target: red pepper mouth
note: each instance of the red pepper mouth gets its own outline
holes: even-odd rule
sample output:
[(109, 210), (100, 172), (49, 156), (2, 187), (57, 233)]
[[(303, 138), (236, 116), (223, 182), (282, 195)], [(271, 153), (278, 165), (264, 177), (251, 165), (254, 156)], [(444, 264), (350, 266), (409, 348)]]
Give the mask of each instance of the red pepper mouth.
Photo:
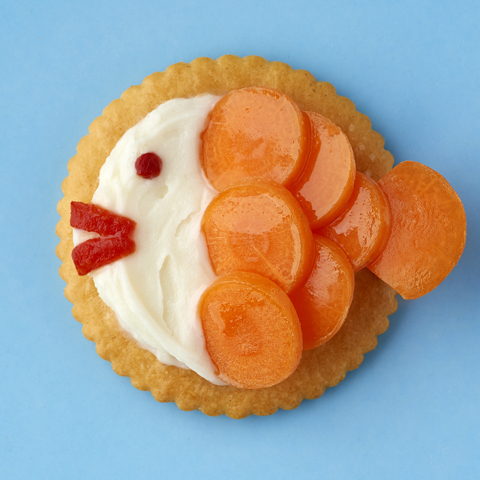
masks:
[(76, 246), (72, 252), (72, 258), (78, 273), (81, 277), (92, 271), (126, 257), (135, 252), (136, 246), (132, 237), (137, 223), (126, 217), (114, 213), (104, 208), (94, 204), (86, 204), (82, 202), (71, 202), (71, 210), (70, 225), (74, 228), (99, 234), (99, 238), (90, 239)]

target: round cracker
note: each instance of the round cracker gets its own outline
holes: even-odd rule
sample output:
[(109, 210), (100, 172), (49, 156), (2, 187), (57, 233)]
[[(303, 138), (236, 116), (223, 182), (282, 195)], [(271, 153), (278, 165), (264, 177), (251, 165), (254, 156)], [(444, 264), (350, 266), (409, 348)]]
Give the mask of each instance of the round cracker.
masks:
[(174, 401), (182, 411), (198, 409), (208, 415), (225, 414), (233, 418), (242, 418), (251, 414), (260, 415), (274, 414), (278, 408), (293, 409), (304, 400), (320, 397), (326, 388), (338, 384), (345, 376), (346, 372), (359, 367), (365, 353), (375, 348), (378, 336), (388, 328), (388, 315), (395, 311), (397, 304), (394, 291), (366, 269), (357, 273), (354, 300), (347, 319), (339, 333), (326, 344), (304, 353), (298, 369), (287, 380), (270, 388), (249, 390), (213, 385), (193, 372), (160, 363), (153, 354), (143, 349), (119, 325), (114, 313), (99, 297), (93, 281), (89, 276), (78, 276), (71, 258), (73, 244), (70, 223), (70, 201), (90, 202), (97, 187), (100, 168), (122, 135), (161, 103), (173, 98), (195, 96), (202, 93), (224, 94), (232, 90), (249, 86), (262, 86), (275, 88), (287, 94), (303, 109), (323, 114), (343, 129), (352, 144), (358, 170), (378, 180), (393, 167), (393, 156), (383, 148), (384, 141), (381, 135), (371, 130), (371, 122), (366, 116), (356, 111), (354, 104), (346, 98), (337, 95), (333, 86), (325, 82), (319, 82), (309, 73), (303, 70), (294, 70), (284, 63), (267, 61), (261, 57), (253, 56), (243, 58), (227, 55), (218, 59), (198, 58), (189, 64), (179, 63), (147, 77), (140, 86), (131, 87), (104, 109), (103, 114), (90, 125), (89, 134), (80, 140), (76, 154), (68, 163), (69, 175), (62, 184), (64, 196), (57, 206), (61, 219), (57, 226), (57, 234), (61, 240), (56, 251), (63, 263), (59, 273), (67, 283), (65, 295), (73, 304), (72, 315), (83, 324), (83, 333), (87, 339), (95, 342), (99, 356), (109, 361), (117, 374), (130, 377), (132, 384), (140, 390), (150, 390), (157, 401), (164, 402)]

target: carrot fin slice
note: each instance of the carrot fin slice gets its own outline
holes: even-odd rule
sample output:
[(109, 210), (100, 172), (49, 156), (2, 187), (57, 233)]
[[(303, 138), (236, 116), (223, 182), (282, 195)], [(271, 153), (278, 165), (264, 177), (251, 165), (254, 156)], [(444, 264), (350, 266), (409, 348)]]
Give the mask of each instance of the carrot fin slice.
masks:
[(385, 194), (390, 204), (392, 228), (390, 236), (382, 253), (368, 268), (376, 275), (397, 291), (405, 299), (414, 299), (424, 295), (438, 286), (456, 265), (464, 249), (466, 238), (466, 216), (461, 200), (443, 176), (426, 166), (417, 162), (407, 161), (401, 163), (379, 180), (378, 184)]

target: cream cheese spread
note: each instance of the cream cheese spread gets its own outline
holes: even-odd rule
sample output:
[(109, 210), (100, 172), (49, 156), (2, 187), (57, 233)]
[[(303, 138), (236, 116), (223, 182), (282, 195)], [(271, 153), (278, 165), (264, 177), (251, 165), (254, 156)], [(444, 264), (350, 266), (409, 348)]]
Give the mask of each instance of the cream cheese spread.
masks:
[[(207, 352), (200, 320), (197, 313), (197, 303), (202, 293), (216, 278), (211, 266), (204, 237), (199, 226), (205, 209), (217, 192), (208, 183), (204, 176), (199, 157), (200, 139), (208, 114), (220, 97), (208, 94), (189, 99), (173, 99), (161, 105), (123, 135), (100, 170), (99, 185), (91, 202), (122, 215), (126, 216), (138, 223), (133, 237), (137, 245), (135, 253), (91, 273), (100, 297), (115, 312), (120, 324), (141, 346), (154, 354), (161, 363), (191, 369), (213, 384), (226, 385), (216, 375), (214, 366)], [(154, 152), (163, 160), (163, 166), (160, 176), (150, 180), (137, 176), (134, 163), (138, 157), (146, 152)], [(78, 244), (93, 235), (75, 230), (73, 243)]]

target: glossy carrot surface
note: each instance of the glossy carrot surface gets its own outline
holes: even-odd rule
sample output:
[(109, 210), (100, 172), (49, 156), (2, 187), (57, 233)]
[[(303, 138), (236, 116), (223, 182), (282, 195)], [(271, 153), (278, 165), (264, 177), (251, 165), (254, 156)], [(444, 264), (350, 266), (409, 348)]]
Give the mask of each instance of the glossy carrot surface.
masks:
[(285, 292), (268, 279), (256, 274), (245, 272), (232, 272), (217, 279), (204, 293), (199, 303), (199, 312), (202, 323), (207, 349), (213, 362), (218, 369), (220, 378), (235, 387), (251, 389), (268, 387), (279, 383), (293, 373), (300, 362), (302, 351), (302, 333), (295, 309)]
[(354, 274), (350, 262), (341, 248), (331, 241), (318, 235), (314, 235), (315, 247), (315, 262), (311, 275), (305, 284), (289, 296), (298, 314), (302, 329), (304, 350), (312, 349), (328, 341), (339, 331), (347, 316), (353, 298), (354, 286)]
[(359, 270), (377, 258), (385, 246), (389, 236), (391, 227), (390, 210), (386, 197), (375, 181), (363, 173), (357, 172), (353, 191), (342, 214), (330, 224), (315, 232), (332, 240), (342, 248), (351, 262), (355, 272)]
[(318, 228), (331, 222), (344, 208), (353, 190), (356, 168), (352, 149), (347, 137), (342, 130), (325, 117), (317, 113), (311, 112), (304, 112), (310, 126), (310, 147), (305, 169), (300, 177), (289, 189), (300, 204), (306, 214), (312, 229)]
[(390, 237), (381, 255), (368, 268), (380, 278), (393, 288), (405, 299), (414, 299), (424, 295), (437, 287), (456, 265), (464, 249), (466, 238), (466, 216), (461, 200), (443, 176), (423, 164), (409, 161), (401, 163), (381, 179), (378, 183), (388, 199), (390, 205), (392, 226)]
[(308, 129), (302, 113), (295, 103), (286, 95), (274, 89), (261, 87), (250, 87), (231, 92), (221, 99), (214, 107), (209, 117), (206, 129), (202, 135), (201, 159), (205, 174), (213, 187), (220, 191), (236, 183), (253, 178), (261, 178), (274, 181), (284, 185), (289, 185), (297, 179), (304, 167), (308, 145)]
[(307, 280), (313, 265), (314, 255), (313, 236), (305, 216), (295, 199), (285, 188), (273, 182), (255, 180), (245, 184), (229, 188), (216, 196), (207, 208), (203, 217), (202, 224), (212, 265), (216, 274), (220, 275), (237, 270), (254, 272), (267, 277), (289, 293)]

